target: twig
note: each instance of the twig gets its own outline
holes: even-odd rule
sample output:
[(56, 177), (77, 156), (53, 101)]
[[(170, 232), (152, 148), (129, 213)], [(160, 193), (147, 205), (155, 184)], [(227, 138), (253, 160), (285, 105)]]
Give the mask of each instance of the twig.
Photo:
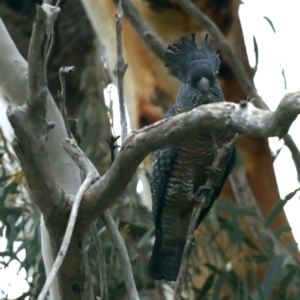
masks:
[(59, 70), (59, 77), (61, 85), (61, 92), (59, 95), (59, 108), (61, 113), (64, 120), (68, 135), (69, 138), (72, 138), (72, 134), (70, 129), (67, 115), (66, 104), (66, 93), (65, 78), (65, 74), (67, 74), (71, 73), (75, 71), (75, 67), (73, 66), (69, 66), (71, 67), (61, 67)]
[[(183, 279), (186, 273), (188, 257), (190, 252), (190, 249), (194, 241), (194, 232), (196, 227), (197, 221), (200, 215), (202, 208), (204, 204), (210, 201), (210, 196), (202, 194), (199, 204), (196, 205), (193, 211), (190, 224), (188, 229), (187, 238), (184, 249), (181, 263), (174, 291), (174, 300), (181, 300), (181, 295), (183, 283)], [(235, 143), (237, 136), (227, 144), (222, 146), (221, 148), (217, 149), (217, 153), (212, 164), (212, 168), (217, 168), (222, 160), (232, 149)], [(218, 183), (216, 178), (212, 175), (208, 177), (205, 186), (212, 186)]]
[(86, 178), (80, 188), (75, 198), (72, 208), (70, 217), (68, 222), (67, 229), (58, 254), (56, 258), (50, 273), (47, 278), (46, 282), (37, 300), (43, 300), (46, 296), (51, 285), (53, 280), (57, 274), (64, 259), (70, 243), (75, 224), (79, 207), (83, 196), (86, 191), (90, 186), (94, 180), (94, 174), (90, 173)]
[[(164, 53), (167, 45), (159, 36), (148, 23), (141, 15), (134, 5), (132, 4), (131, 0), (122, 0), (122, 5), (126, 19), (129, 21), (141, 39), (161, 60), (164, 60)], [(114, 3), (117, 4), (119, 0), (113, 0)]]
[(109, 234), (112, 240), (113, 245), (117, 250), (121, 262), (123, 273), (123, 275), (126, 287), (129, 294), (129, 300), (138, 300), (140, 299), (136, 288), (132, 272), (131, 264), (128, 255), (127, 250), (121, 235), (116, 224), (111, 215), (107, 209), (101, 217), (103, 222), (106, 227)]
[(108, 300), (107, 275), (106, 277), (106, 264), (102, 241), (99, 235), (98, 236), (97, 228), (95, 222), (91, 225), (91, 232), (95, 243), (99, 268), (100, 282), (101, 300)]
[(121, 137), (122, 143), (124, 142), (127, 135), (127, 126), (125, 106), (124, 97), (124, 77), (126, 70), (129, 64), (125, 62), (123, 58), (122, 47), (122, 25), (123, 13), (121, 1), (119, 1), (118, 6), (118, 10), (116, 16), (116, 27), (117, 49), (117, 73), (118, 87), (119, 105), (120, 113), (121, 133)]
[(44, 10), (47, 15), (47, 20), (45, 30), (46, 43), (45, 41), (44, 44), (43, 51), (44, 51), (43, 55), (45, 59), (44, 68), (44, 77), (47, 83), (47, 68), (50, 55), (53, 47), (54, 41), (54, 25), (59, 13), (60, 13), (60, 8), (55, 6), (52, 6), (52, 0), (44, 0), (42, 6)]
[(46, 57), (45, 63), (44, 70), (46, 81), (47, 81), (47, 71), (49, 59), (52, 51), (55, 40), (55, 33), (53, 29), (50, 36), (47, 36), (47, 41), (48, 39), (50, 40), (50, 44)]
[[(227, 41), (222, 33), (216, 25), (190, 0), (176, 0), (179, 4), (190, 16), (196, 20), (215, 38), (218, 43), (218, 47), (222, 50), (235, 76), (235, 77), (245, 94), (250, 97), (255, 99), (255, 106), (262, 109), (270, 110), (266, 103), (262, 99), (259, 94), (258, 94), (254, 85), (247, 75), (243, 65), (236, 54), (234, 50)], [(298, 178), (299, 183), (300, 181), (300, 154), (299, 150), (290, 135), (286, 134), (283, 138), (285, 144), (289, 149), (291, 151), (294, 163), (296, 167)]]

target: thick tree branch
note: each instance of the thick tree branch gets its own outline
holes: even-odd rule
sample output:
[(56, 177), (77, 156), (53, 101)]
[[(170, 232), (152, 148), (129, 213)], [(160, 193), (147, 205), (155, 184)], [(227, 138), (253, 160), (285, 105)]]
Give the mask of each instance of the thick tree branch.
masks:
[[(23, 104), (27, 98), (28, 105), (20, 107), (10, 106), (7, 113), (18, 139), (14, 144), (15, 151), (19, 157), (29, 185), (33, 199), (43, 213), (42, 222), (42, 232), (41, 236), (44, 262), (47, 273), (49, 273), (52, 265), (52, 253), (57, 253), (61, 242), (61, 229), (65, 228), (66, 220), (62, 213), (68, 211), (69, 195), (75, 195), (80, 187), (81, 179), (79, 168), (59, 145), (67, 135), (63, 120), (46, 86), (44, 70), (43, 59), (40, 55), (45, 52), (45, 44), (38, 39), (44, 40), (46, 32), (42, 34), (41, 29), (47, 30), (47, 26), (42, 23), (52, 18), (51, 13), (57, 14), (58, 9), (53, 9), (47, 4), (37, 9), (43, 18), (37, 17), (38, 22), (35, 23), (35, 33), (32, 39), (29, 60), (34, 66), (28, 66), (15, 47), (2, 22), (0, 22), (0, 38), (1, 42), (0, 61), (1, 72), (0, 77), (1, 87), (12, 103)], [(60, 273), (60, 284), (65, 288), (60, 290), (63, 296), (67, 295), (76, 300), (78, 296), (72, 289), (70, 278), (77, 284), (82, 278), (80, 262), (69, 258), (78, 257), (79, 247), (70, 247), (64, 264)], [(52, 299), (60, 299), (56, 289), (51, 286)], [(76, 234), (75, 238), (70, 242), (76, 246), (81, 239), (81, 234)], [(29, 81), (27, 74), (27, 68), (31, 69)], [(6, 78), (1, 78), (1, 74), (12, 80), (7, 82)], [(47, 231), (43, 223), (44, 217), (47, 225)], [(51, 233), (51, 239), (48, 235), (48, 229)], [(29, 96), (25, 94), (30, 89)], [(41, 78), (35, 76), (40, 73)], [(28, 81), (28, 90), (25, 89)], [(45, 111), (46, 118), (50, 122), (45, 121)], [(35, 36), (37, 41), (32, 40)], [(37, 49), (38, 44), (41, 48)]]
[[(125, 17), (131, 24), (136, 31), (139, 36), (144, 42), (152, 51), (154, 53), (162, 60), (164, 60), (164, 53), (167, 45), (159, 36), (140, 13), (132, 3), (131, 0), (122, 0), (122, 5)], [(112, 0), (117, 5), (119, 0)]]
[(118, 10), (116, 16), (116, 28), (117, 50), (117, 70), (118, 90), (119, 102), (121, 133), (121, 138), (122, 144), (123, 144), (127, 135), (127, 127), (126, 114), (124, 96), (124, 77), (126, 70), (129, 64), (125, 62), (123, 58), (122, 43), (122, 31), (123, 13), (121, 1), (119, 1), (118, 6)]
[[(174, 300), (180, 300), (181, 298), (183, 283), (183, 279), (186, 273), (188, 258), (190, 251), (191, 247), (194, 242), (194, 234), (196, 227), (197, 222), (201, 213), (202, 207), (210, 201), (211, 201), (210, 196), (202, 194), (200, 201), (195, 207), (193, 211), (190, 223), (188, 230), (187, 237), (184, 249), (180, 267), (175, 286), (174, 293)], [(237, 135), (233, 140), (219, 149), (218, 149), (216, 145), (216, 155), (212, 164), (212, 168), (218, 168), (220, 163), (225, 156), (232, 151), (234, 145), (236, 141)], [(210, 187), (214, 186), (218, 186), (220, 179), (213, 175), (209, 175), (205, 185)], [(216, 144), (215, 138), (214, 143)]]
[(75, 225), (80, 204), (84, 194), (94, 181), (98, 179), (99, 175), (95, 171), (84, 154), (79, 148), (74, 140), (65, 139), (62, 146), (74, 160), (77, 164), (84, 174), (88, 173), (75, 198), (72, 208), (66, 231), (59, 251), (54, 263), (51, 271), (47, 278), (46, 282), (37, 300), (43, 300), (46, 296), (54, 278), (55, 278), (62, 264), (65, 257), (71, 240)]
[(115, 202), (118, 196), (122, 193), (132, 177), (141, 161), (145, 158), (148, 153), (165, 145), (178, 142), (183, 139), (193, 137), (205, 132), (221, 130), (225, 129), (251, 136), (266, 138), (266, 137), (277, 136), (281, 137), (286, 134), (290, 126), (300, 112), (300, 91), (292, 94), (287, 94), (283, 99), (275, 112), (258, 109), (251, 103), (247, 103), (242, 105), (228, 102), (211, 104), (201, 106), (191, 111), (156, 123), (129, 134), (113, 164), (106, 174), (94, 185), (89, 190), (85, 195), (82, 205), (82, 214), (81, 218), (83, 222), (88, 216), (94, 219), (101, 213)]
[[(67, 195), (56, 182), (54, 177), (51, 172), (51, 168), (47, 159), (46, 160), (45, 143), (49, 129), (53, 126), (53, 124), (49, 124), (31, 111), (28, 107), (17, 107), (13, 105), (10, 105), (7, 110), (7, 116), (13, 128), (17, 138), (13, 143), (13, 147), (19, 159), (20, 159), (22, 168), (25, 172), (27, 181), (29, 185), (32, 197), (34, 201), (41, 211), (46, 219), (52, 215), (56, 206), (63, 205), (67, 200)], [(28, 131), (27, 128), (35, 128), (39, 130)]]
[(47, 4), (43, 4), (42, 6), (37, 5), (36, 10), (36, 14), (29, 46), (28, 57), (28, 76), (27, 99), (28, 105), (34, 109), (37, 108), (43, 108), (46, 112), (46, 105), (48, 90), (46, 83), (45, 65), (46, 60), (45, 53), (47, 53), (48, 49), (46, 49), (47, 45), (45, 42), (45, 38), (49, 38), (48, 23), (52, 24), (52, 27), (60, 12), (60, 8), (51, 6)]

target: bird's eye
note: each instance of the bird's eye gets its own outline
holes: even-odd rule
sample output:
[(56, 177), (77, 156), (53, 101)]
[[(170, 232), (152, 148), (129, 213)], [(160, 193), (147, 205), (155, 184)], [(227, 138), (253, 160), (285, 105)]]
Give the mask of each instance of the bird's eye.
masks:
[(190, 83), (190, 79), (187, 79), (187, 83)]

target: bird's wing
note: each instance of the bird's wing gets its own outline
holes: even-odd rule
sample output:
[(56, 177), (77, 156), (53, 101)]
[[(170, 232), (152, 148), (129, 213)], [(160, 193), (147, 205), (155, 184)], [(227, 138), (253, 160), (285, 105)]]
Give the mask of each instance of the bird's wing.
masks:
[[(177, 146), (173, 144), (174, 145), (168, 145), (155, 151), (153, 154), (152, 173), (150, 179), (151, 190), (152, 198), (152, 202), (154, 221), (156, 223), (158, 216), (159, 218), (161, 208), (164, 201), (164, 198), (169, 178), (169, 174), (170, 174), (175, 157), (176, 156)], [(164, 117), (164, 119), (172, 116), (177, 115), (173, 106), (169, 110)]]

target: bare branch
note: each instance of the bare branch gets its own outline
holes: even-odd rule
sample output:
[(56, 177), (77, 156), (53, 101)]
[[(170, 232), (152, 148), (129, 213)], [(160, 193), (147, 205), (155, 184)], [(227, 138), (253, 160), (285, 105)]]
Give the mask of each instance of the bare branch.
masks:
[(46, 81), (45, 67), (46, 63), (45, 58), (45, 53), (47, 53), (47, 43), (45, 43), (45, 35), (47, 39), (51, 33), (47, 31), (52, 27), (60, 11), (60, 8), (51, 6), (47, 4), (43, 4), (42, 6), (37, 5), (36, 10), (36, 15), (29, 47), (28, 58), (28, 76), (27, 97), (28, 105), (33, 108), (46, 108), (46, 104), (48, 89), (46, 84), (47, 80)]
[(275, 112), (258, 109), (251, 103), (246, 103), (247, 106), (228, 102), (203, 105), (186, 113), (183, 113), (171, 118), (160, 121), (129, 134), (113, 164), (106, 174), (95, 184), (89, 189), (89, 193), (84, 197), (83, 206), (82, 217), (83, 223), (87, 216), (93, 220), (101, 213), (112, 205), (123, 191), (135, 172), (138, 166), (150, 151), (163, 147), (164, 145), (171, 144), (193, 137), (205, 132), (221, 130), (229, 130), (251, 136), (266, 138), (272, 136), (284, 136), (292, 123), (300, 112), (300, 91), (292, 94), (287, 94), (283, 99)]
[[(130, 22), (132, 26), (136, 31), (139, 36), (152, 51), (162, 60), (164, 60), (164, 53), (167, 46), (166, 44), (148, 23), (141, 15), (134, 5), (132, 4), (131, 0), (122, 0), (122, 5), (126, 19)], [(114, 3), (117, 4), (119, 0), (113, 0)]]
[(65, 257), (71, 240), (75, 225), (80, 204), (84, 194), (94, 181), (100, 177), (97, 173), (95, 175), (95, 169), (91, 167), (91, 164), (79, 148), (74, 140), (66, 139), (63, 142), (62, 146), (74, 160), (83, 173), (87, 175), (78, 192), (73, 203), (71, 212), (66, 231), (59, 251), (52, 268), (50, 273), (47, 278), (46, 282), (37, 300), (43, 300), (46, 296), (51, 285), (53, 280), (57, 274), (62, 264)]
[(117, 73), (118, 85), (119, 107), (120, 113), (121, 133), (121, 137), (122, 145), (127, 135), (127, 126), (125, 106), (124, 97), (124, 77), (126, 70), (128, 66), (128, 63), (124, 61), (123, 57), (122, 46), (122, 27), (123, 13), (121, 1), (119, 1), (118, 6), (118, 10), (116, 16), (116, 27), (117, 49)]
[[(51, 171), (51, 167), (47, 159), (45, 148), (45, 144), (49, 129), (53, 128), (53, 123), (48, 123), (43, 119), (33, 113), (31, 109), (26, 106), (17, 107), (13, 105), (9, 105), (7, 111), (7, 116), (13, 128), (17, 138), (13, 143), (13, 147), (17, 155), (21, 162), (22, 169), (24, 170), (31, 192), (34, 201), (41, 211), (46, 219), (53, 214), (54, 208), (67, 200), (67, 196), (62, 188), (57, 183)], [(28, 130), (29, 128), (33, 130)]]
[(126, 247), (116, 224), (111, 215), (107, 209), (101, 217), (103, 222), (106, 227), (109, 234), (112, 240), (113, 245), (117, 249), (122, 267), (124, 280), (127, 290), (129, 294), (129, 300), (138, 300), (140, 299), (137, 291), (132, 273), (132, 270)]
[(87, 177), (89, 173), (93, 174), (95, 178), (97, 181), (100, 177), (95, 167), (94, 166), (82, 151), (78, 146), (75, 140), (66, 138), (62, 143), (61, 145), (63, 148), (78, 166), (82, 172), (84, 177)]
[(73, 66), (69, 66), (71, 67), (61, 67), (59, 70), (59, 77), (61, 85), (61, 92), (59, 96), (59, 108), (61, 113), (64, 120), (68, 135), (69, 138), (72, 138), (72, 134), (70, 129), (68, 119), (66, 107), (66, 93), (65, 78), (65, 74), (67, 74), (71, 73), (75, 71), (75, 67)]
[(100, 282), (101, 300), (108, 300), (108, 289), (107, 285), (106, 266), (105, 255), (104, 253), (102, 241), (99, 235), (98, 236), (97, 228), (94, 222), (91, 226), (91, 231), (94, 241), (96, 247), (97, 257), (99, 268)]
[[(197, 221), (200, 215), (203, 206), (210, 201), (210, 196), (202, 194), (201, 198), (199, 202), (195, 207), (193, 211), (190, 223), (188, 230), (187, 237), (184, 249), (180, 267), (176, 282), (174, 293), (174, 300), (180, 300), (181, 296), (183, 283), (183, 279), (186, 273), (188, 258), (190, 251), (191, 247), (194, 242), (194, 232), (196, 228)], [(216, 155), (212, 164), (213, 169), (218, 167), (222, 159), (232, 150), (234, 145), (236, 141), (237, 135), (234, 139), (219, 149), (216, 150)], [(211, 187), (215, 185), (218, 186), (219, 177), (218, 179), (212, 175), (209, 175), (205, 185)], [(216, 143), (215, 139), (213, 137), (213, 143)]]

